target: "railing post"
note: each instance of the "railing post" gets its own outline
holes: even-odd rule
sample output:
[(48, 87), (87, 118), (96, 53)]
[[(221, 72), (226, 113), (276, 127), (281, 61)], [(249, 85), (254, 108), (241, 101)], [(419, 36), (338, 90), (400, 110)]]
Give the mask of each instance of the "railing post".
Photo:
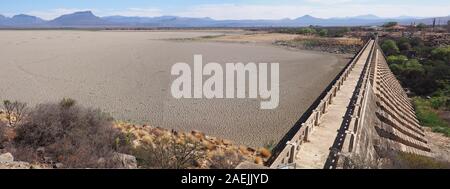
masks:
[(314, 110), (315, 114), (314, 125), (318, 126), (320, 123), (321, 112), (316, 110)]
[(302, 127), (306, 128), (305, 129), (304, 141), (307, 142), (309, 142), (309, 138), (310, 130), (309, 126), (307, 126), (304, 124), (302, 124)]
[(321, 100), (321, 101), (323, 105), (322, 115), (323, 114), (327, 113), (326, 112), (327, 106), (327, 102), (323, 100)]
[(292, 142), (293, 141), (288, 141), (287, 144), (288, 149), (290, 146), (289, 157), (288, 162), (289, 164), (294, 163), (294, 162), (296, 158), (295, 158), (297, 153), (296, 152), (296, 148), (297, 144)]

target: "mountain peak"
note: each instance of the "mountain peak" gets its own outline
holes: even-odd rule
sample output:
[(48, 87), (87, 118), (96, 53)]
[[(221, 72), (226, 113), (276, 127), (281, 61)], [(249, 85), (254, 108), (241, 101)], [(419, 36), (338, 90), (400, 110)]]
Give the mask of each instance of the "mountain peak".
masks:
[(88, 10), (86, 11), (80, 11), (72, 13), (72, 15), (91, 15), (95, 16), (92, 11)]
[(37, 18), (39, 17), (24, 14), (17, 14), (19, 15), (15, 15), (11, 18), (15, 19), (13, 18)]
[(308, 15), (305, 15), (299, 18), (316, 18), (312, 16), (307, 14)]
[(362, 15), (356, 16), (353, 18), (364, 19), (379, 19), (381, 18), (377, 16), (372, 14), (365, 14), (367, 15)]
[(305, 15), (301, 17), (300, 17), (294, 20), (301, 21), (299, 20), (304, 21), (310, 21), (319, 20), (319, 18), (314, 17), (310, 15)]
[(55, 19), (66, 17), (74, 17), (83, 18), (81, 17), (86, 18), (100, 18), (96, 16), (95, 16), (92, 11), (78, 11), (80, 12), (75, 12), (70, 14), (66, 14), (61, 16)]
[(16, 24), (25, 25), (31, 25), (40, 24), (45, 22), (44, 20), (38, 17), (24, 14), (18, 14), (20, 15), (16, 15), (11, 18), (11, 21)]
[(104, 25), (107, 23), (99, 17), (95, 16), (92, 12), (93, 11), (81, 11), (70, 14), (63, 15), (51, 21), (52, 24), (67, 26), (91, 26)]

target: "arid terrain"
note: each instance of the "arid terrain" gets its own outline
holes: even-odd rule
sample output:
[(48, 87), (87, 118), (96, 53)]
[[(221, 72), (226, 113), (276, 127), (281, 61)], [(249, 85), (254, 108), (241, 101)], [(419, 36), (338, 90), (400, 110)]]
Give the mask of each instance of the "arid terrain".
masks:
[[(199, 130), (210, 135), (228, 139), (251, 146), (259, 146), (278, 141), (292, 126), (349, 60), (350, 55), (338, 55), (312, 51), (290, 50), (272, 45), (273, 39), (262, 36), (250, 37), (258, 43), (247, 42), (243, 43), (233, 40), (239, 32), (219, 31), (112, 31), (43, 30), (18, 31), (0, 31), (0, 99), (18, 100), (32, 104), (55, 101), (65, 97), (75, 98), (80, 104), (92, 107), (98, 107), (112, 114), (116, 119), (148, 124), (161, 127), (183, 131)], [(177, 100), (170, 95), (170, 86), (175, 77), (170, 74), (171, 66), (178, 62), (193, 63), (193, 54), (202, 54), (204, 63), (211, 62), (226, 63), (247, 62), (280, 62), (280, 106), (274, 110), (259, 110), (260, 99), (187, 99)], [(202, 40), (167, 40), (205, 37), (218, 35), (224, 41)], [(290, 40), (293, 36), (280, 34), (280, 40)]]

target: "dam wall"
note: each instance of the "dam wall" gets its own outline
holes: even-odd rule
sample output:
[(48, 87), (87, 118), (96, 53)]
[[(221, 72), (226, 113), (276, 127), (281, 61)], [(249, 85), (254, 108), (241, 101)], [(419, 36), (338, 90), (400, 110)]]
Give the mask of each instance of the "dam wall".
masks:
[(379, 159), (392, 152), (399, 152), (410, 153), (425, 156), (431, 156), (431, 151), (425, 138), (424, 131), (416, 117), (413, 106), (401, 85), (390, 70), (385, 57), (378, 44), (377, 37), (368, 41), (347, 66), (330, 85), (318, 102), (311, 107), (309, 113), (303, 116), (279, 144), (274, 148), (273, 153), (267, 164), (270, 168), (281, 168), (285, 169), (298, 168), (322, 168), (326, 169), (347, 168), (361, 168), (376, 167)]

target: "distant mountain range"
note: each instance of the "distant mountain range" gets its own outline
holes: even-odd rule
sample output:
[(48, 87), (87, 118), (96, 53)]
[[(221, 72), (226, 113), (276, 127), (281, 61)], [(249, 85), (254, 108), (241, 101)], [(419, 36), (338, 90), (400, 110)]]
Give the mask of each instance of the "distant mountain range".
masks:
[[(375, 15), (363, 15), (354, 17), (332, 18), (327, 19), (319, 18), (307, 15), (294, 19), (266, 20), (216, 20), (209, 18), (197, 18), (170, 16), (150, 17), (138, 17), (116, 16), (99, 17), (95, 15), (90, 11), (84, 11), (63, 15), (52, 20), (45, 20), (35, 16), (22, 14), (11, 17), (7, 17), (0, 15), (0, 28), (51, 28), (78, 27), (82, 28), (103, 27), (296, 27), (313, 25), (324, 26), (366, 26), (381, 25), (387, 22), (394, 21), (404, 24), (419, 23), (431, 24), (434, 18), (419, 18), (406, 16), (402, 16), (394, 18), (382, 18)], [(442, 24), (446, 24), (450, 20), (450, 16), (438, 17), (435, 19)]]

